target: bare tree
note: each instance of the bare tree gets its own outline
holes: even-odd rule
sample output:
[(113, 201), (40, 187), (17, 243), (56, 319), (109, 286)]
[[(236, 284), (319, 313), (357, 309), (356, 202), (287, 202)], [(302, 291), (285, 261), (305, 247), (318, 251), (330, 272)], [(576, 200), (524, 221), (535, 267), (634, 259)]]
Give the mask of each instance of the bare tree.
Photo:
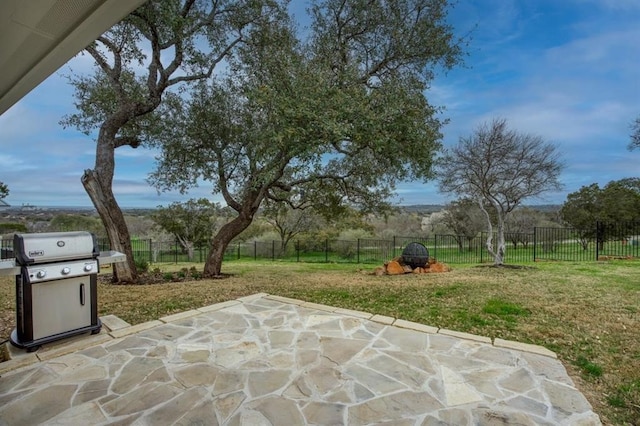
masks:
[[(440, 191), (474, 199), (485, 216), (488, 235), (486, 246), (493, 258), (496, 266), (503, 264), (506, 246), (504, 233), (506, 216), (528, 198), (538, 196), (546, 191), (559, 189), (561, 185), (558, 179), (563, 166), (559, 153), (555, 145), (545, 142), (541, 137), (517, 132), (507, 128), (506, 119), (495, 119), (489, 124), (480, 125), (470, 137), (462, 138), (456, 146), (446, 152), (438, 170)], [(493, 227), (489, 209), (495, 213), (497, 241), (495, 249), (493, 242)]]

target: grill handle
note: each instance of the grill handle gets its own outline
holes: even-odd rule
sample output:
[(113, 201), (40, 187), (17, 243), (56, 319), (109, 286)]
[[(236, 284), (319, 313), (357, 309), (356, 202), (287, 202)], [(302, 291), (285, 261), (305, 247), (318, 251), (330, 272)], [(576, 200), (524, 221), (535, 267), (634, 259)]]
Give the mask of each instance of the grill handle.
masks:
[(86, 284), (82, 283), (80, 285), (80, 304), (84, 306), (85, 304), (85, 285)]

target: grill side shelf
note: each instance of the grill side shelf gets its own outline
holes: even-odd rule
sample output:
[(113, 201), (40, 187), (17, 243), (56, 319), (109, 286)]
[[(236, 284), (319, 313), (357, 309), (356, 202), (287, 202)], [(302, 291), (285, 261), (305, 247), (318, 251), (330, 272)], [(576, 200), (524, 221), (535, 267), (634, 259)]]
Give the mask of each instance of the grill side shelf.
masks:
[(100, 266), (108, 264), (124, 262), (126, 261), (126, 255), (120, 252), (114, 251), (102, 251), (97, 258), (98, 262)]
[(0, 260), (0, 276), (14, 276), (20, 274), (20, 267), (16, 266), (15, 259), (7, 259), (3, 260)]

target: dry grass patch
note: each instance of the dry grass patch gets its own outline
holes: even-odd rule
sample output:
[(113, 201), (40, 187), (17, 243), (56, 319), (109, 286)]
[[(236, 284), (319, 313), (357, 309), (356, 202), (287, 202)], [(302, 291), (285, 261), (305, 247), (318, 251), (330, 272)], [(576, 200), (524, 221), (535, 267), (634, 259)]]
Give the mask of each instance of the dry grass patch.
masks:
[[(138, 323), (182, 311), (261, 292), (384, 315), (460, 331), (541, 345), (556, 351), (579, 388), (583, 391), (605, 423), (632, 424), (640, 417), (640, 335), (638, 327), (640, 312), (640, 261), (616, 261), (601, 263), (545, 263), (522, 269), (457, 267), (450, 273), (391, 276), (372, 276), (373, 267), (366, 269), (361, 265), (317, 264), (233, 261), (225, 263), (223, 271), (231, 275), (226, 279), (130, 286), (99, 285), (100, 315), (114, 314), (131, 323)], [(0, 317), (5, 320), (13, 315), (13, 279), (0, 280)], [(0, 328), (1, 336), (5, 337), (13, 326), (13, 320), (11, 325)], [(172, 265), (165, 268), (177, 271), (185, 265)]]

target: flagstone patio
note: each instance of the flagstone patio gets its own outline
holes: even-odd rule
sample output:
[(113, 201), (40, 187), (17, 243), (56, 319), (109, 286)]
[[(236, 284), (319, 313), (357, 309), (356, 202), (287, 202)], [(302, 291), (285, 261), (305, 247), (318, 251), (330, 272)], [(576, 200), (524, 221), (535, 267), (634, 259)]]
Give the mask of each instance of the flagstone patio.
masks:
[(0, 425), (50, 424), (221, 425), (498, 425), (601, 425), (600, 420), (582, 394), (578, 391), (554, 353), (541, 347), (440, 329), (397, 319), (263, 294), (238, 299), (132, 326), (114, 316), (103, 317), (103, 330), (100, 334), (81, 336), (46, 346), (31, 354), (11, 347), (11, 360), (0, 364)]

